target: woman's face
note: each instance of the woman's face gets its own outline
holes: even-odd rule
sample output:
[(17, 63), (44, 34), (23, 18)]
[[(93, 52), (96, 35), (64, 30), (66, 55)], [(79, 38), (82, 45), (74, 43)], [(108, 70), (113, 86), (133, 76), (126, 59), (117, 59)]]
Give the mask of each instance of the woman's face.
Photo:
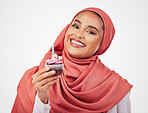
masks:
[(82, 12), (77, 15), (72, 23), (69, 27), (65, 35), (65, 38), (64, 43), (67, 51), (72, 57), (77, 58), (88, 58), (92, 56), (99, 48), (101, 44), (103, 36), (103, 23), (100, 17), (94, 13), (90, 11), (84, 11), (86, 12)]

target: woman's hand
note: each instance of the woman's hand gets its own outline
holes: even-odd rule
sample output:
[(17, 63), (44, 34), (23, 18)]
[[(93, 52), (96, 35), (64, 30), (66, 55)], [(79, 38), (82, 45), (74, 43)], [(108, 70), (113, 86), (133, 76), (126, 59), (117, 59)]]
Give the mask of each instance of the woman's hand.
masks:
[(33, 80), (32, 79), (32, 83), (35, 87), (37, 91), (38, 95), (38, 96), (43, 103), (46, 104), (48, 103), (49, 93), (49, 87), (58, 81), (59, 77), (60, 76), (51, 76), (53, 75), (57, 72), (53, 71), (55, 70), (49, 71), (49, 68), (45, 68), (40, 70), (32, 76)]

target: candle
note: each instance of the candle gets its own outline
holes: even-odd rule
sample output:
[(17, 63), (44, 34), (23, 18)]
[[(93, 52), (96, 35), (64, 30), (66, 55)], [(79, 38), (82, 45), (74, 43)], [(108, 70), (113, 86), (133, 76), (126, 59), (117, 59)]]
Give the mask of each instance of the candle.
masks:
[(52, 58), (54, 55), (54, 45), (52, 45)]

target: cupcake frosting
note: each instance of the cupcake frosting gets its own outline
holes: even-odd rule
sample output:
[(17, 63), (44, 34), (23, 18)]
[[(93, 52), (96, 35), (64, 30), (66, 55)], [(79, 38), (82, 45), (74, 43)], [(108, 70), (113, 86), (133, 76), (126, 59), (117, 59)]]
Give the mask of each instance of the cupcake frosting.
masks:
[(60, 55), (59, 57), (57, 54), (53, 54), (55, 55), (50, 59), (47, 59), (46, 62), (47, 65), (54, 64), (58, 64), (62, 63), (62, 59)]

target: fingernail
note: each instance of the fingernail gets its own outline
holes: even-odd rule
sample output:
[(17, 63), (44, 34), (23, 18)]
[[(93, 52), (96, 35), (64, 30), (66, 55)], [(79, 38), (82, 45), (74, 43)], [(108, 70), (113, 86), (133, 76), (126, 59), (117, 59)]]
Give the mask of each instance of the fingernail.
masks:
[(50, 67), (45, 67), (48, 72), (49, 68)]
[(50, 71), (54, 74), (56, 73), (54, 70)]

